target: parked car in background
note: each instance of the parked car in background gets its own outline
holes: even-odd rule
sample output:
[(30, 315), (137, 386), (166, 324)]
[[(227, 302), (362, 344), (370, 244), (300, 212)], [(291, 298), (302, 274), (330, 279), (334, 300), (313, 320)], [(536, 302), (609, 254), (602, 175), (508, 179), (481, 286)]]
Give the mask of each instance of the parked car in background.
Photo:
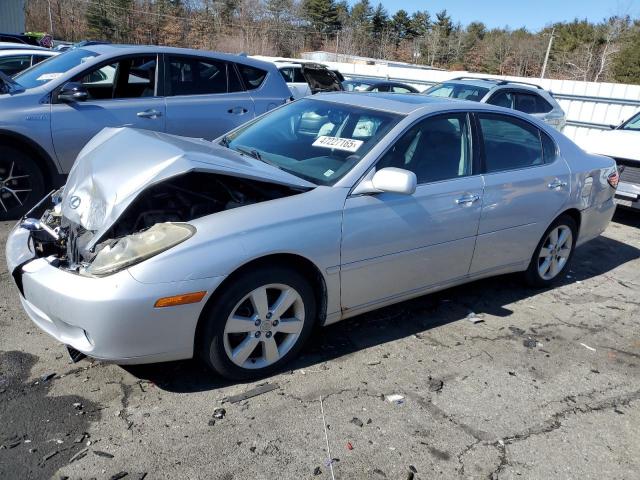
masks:
[(289, 88), (294, 99), (301, 98), (305, 96), (323, 92), (343, 90), (342, 85), (344, 78), (338, 70), (329, 69), (325, 65), (312, 62), (297, 62), (281, 60), (273, 61)]
[(410, 85), (398, 82), (387, 81), (365, 80), (350, 79), (342, 82), (343, 86), (346, 91), (357, 91), (380, 92), (405, 93), (419, 93), (419, 90)]
[(517, 110), (537, 117), (561, 132), (566, 124), (566, 114), (550, 92), (537, 85), (520, 82), (489, 78), (459, 77), (433, 86), (423, 92), (423, 95), (453, 98), (480, 102)]
[[(59, 55), (59, 52), (45, 49), (31, 49), (15, 48), (13, 49), (0, 49), (0, 71), (8, 76), (12, 76), (30, 67), (39, 63), (44, 60), (54, 56)], [(0, 111), (0, 116), (3, 114)]]
[(587, 154), (565, 136), (529, 115), (497, 107), (414, 95), (340, 92), (307, 97), (283, 106), (211, 142), (127, 128), (104, 130), (85, 146), (63, 189), (44, 201), (41, 209), (10, 232), (6, 248), (7, 264), (19, 290), (24, 310), (41, 329), (83, 354), (120, 363), (141, 363), (201, 357), (216, 371), (229, 378), (244, 379), (270, 374), (293, 358), (318, 325), (324, 325), (423, 294), (494, 275), (521, 271), (531, 286), (548, 287), (566, 275), (576, 247), (598, 236), (607, 226), (615, 210), (616, 165), (610, 158)]
[(0, 51), (5, 50), (19, 48), (17, 49), (39, 50), (48, 51), (49, 49), (39, 46), (21, 43), (15, 42), (8, 42), (0, 41)]
[(186, 49), (152, 46), (93, 45), (88, 47), (74, 48), (4, 81), (5, 94), (0, 94), (0, 214), (0, 219), (14, 218), (23, 214), (49, 189), (60, 183), (62, 176), (69, 172), (79, 151), (97, 133), (105, 127), (128, 126), (162, 132), (211, 139), (287, 101), (290, 97), (289, 89), (274, 65), (240, 56)]
[(616, 195), (616, 202), (620, 205), (640, 210), (640, 111), (626, 121), (610, 130), (593, 134), (586, 138), (583, 145), (587, 151), (611, 157), (616, 161), (620, 175), (620, 181)]

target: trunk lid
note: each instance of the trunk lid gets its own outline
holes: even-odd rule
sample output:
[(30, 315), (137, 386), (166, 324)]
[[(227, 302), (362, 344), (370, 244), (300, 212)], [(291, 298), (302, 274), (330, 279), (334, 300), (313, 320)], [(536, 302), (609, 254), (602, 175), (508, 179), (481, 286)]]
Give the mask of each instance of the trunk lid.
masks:
[(302, 73), (310, 88), (312, 94), (321, 92), (340, 91), (344, 90), (340, 80), (336, 74), (321, 64), (311, 63), (306, 63), (301, 66)]

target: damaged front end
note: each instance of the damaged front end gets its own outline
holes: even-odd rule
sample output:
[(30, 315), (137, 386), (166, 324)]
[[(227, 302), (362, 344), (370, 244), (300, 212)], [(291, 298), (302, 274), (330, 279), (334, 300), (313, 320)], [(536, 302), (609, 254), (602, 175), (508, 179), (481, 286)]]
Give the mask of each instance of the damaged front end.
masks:
[[(208, 142), (128, 129), (106, 129), (89, 143), (81, 153), (64, 187), (53, 193), (33, 211), (37, 216), (23, 219), (21, 227), (30, 231), (29, 242), (35, 257), (46, 257), (51, 265), (84, 276), (105, 276), (145, 260), (185, 241), (197, 232), (189, 221), (219, 212), (292, 195), (308, 190), (313, 185), (255, 160), (246, 159)], [(120, 150), (126, 146), (129, 152), (127, 158), (135, 158), (136, 151), (145, 158), (135, 161), (113, 161), (111, 152)]]

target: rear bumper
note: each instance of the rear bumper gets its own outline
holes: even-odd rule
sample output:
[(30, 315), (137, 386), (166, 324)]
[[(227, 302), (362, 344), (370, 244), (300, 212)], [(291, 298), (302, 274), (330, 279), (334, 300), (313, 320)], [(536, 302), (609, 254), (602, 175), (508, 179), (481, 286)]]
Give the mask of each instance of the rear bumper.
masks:
[(640, 185), (624, 182), (620, 182), (617, 188), (615, 198), (616, 203), (621, 206), (637, 209), (640, 209)]
[[(21, 291), (21, 302), (26, 313), (37, 326), (60, 342), (67, 344), (88, 356), (118, 363), (147, 363), (192, 358), (195, 331), (202, 308), (213, 291), (225, 277), (217, 277), (190, 281), (144, 284), (137, 281), (125, 270), (103, 278), (93, 278), (85, 277), (56, 268), (45, 258), (26, 260), (30, 255), (23, 230), (17, 229), (10, 234), (7, 246), (7, 262)], [(201, 303), (154, 309), (154, 302), (159, 298), (190, 292), (203, 290), (209, 292)]]

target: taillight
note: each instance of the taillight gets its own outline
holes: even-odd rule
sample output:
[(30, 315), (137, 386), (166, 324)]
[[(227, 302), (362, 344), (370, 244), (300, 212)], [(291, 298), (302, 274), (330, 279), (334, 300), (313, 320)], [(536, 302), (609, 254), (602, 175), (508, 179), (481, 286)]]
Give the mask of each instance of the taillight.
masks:
[(610, 186), (615, 189), (617, 188), (619, 181), (619, 174), (616, 166), (615, 171), (608, 175), (607, 180)]

